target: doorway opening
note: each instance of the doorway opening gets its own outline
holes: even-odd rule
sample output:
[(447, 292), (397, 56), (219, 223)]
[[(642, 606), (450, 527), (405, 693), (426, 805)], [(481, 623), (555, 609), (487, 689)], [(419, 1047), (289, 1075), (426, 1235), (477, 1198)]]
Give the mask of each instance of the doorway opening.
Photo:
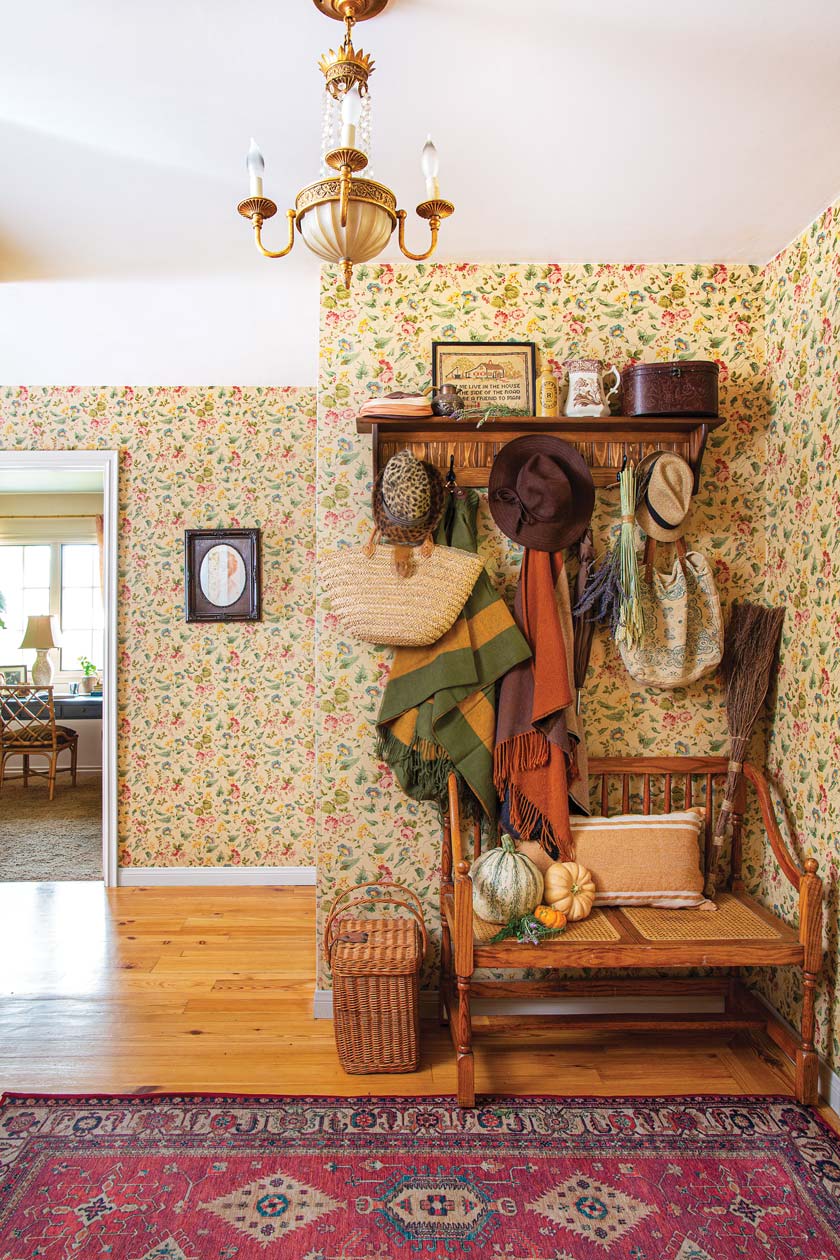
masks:
[(114, 451), (0, 452), (0, 709), (0, 881), (102, 880), (115, 885), (117, 866), (116, 786), (116, 627), (118, 456)]

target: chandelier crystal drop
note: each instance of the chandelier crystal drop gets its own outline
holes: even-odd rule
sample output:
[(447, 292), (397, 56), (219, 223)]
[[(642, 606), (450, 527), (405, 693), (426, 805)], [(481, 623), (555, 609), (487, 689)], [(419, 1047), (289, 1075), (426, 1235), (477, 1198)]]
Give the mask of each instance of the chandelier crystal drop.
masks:
[(298, 192), (294, 209), (287, 210), (288, 244), (280, 251), (269, 251), (263, 244), (261, 234), (264, 221), (277, 214), (277, 205), (263, 194), (264, 159), (253, 138), (245, 161), (249, 176), (249, 196), (238, 205), (239, 213), (251, 221), (258, 251), (268, 258), (284, 257), (293, 249), (296, 229), (310, 250), (325, 261), (341, 264), (344, 284), (350, 286), (353, 266), (373, 259), (384, 250), (396, 228), (401, 252), (416, 262), (430, 257), (436, 248), (441, 221), (454, 212), (454, 205), (440, 196), (438, 156), (430, 135), (423, 147), (421, 165), (426, 185), (426, 199), (415, 208), (419, 217), (429, 222), (430, 246), (424, 253), (412, 253), (405, 245), (406, 211), (397, 209), (397, 198), (390, 188), (372, 179), (372, 112), (369, 80), (374, 68), (373, 58), (353, 44), (354, 23), (381, 12), (388, 0), (314, 0), (319, 10), (345, 22), (345, 37), (339, 48), (324, 54), (318, 64), (325, 79), (322, 112), (320, 178)]

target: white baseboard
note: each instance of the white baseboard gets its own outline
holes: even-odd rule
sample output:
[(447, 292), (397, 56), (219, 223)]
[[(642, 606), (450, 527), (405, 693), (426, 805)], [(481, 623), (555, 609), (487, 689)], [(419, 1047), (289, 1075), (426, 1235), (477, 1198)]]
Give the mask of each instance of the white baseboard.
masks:
[[(504, 1016), (529, 1015), (562, 1016), (595, 1014), (688, 1012), (721, 1013), (724, 1008), (723, 995), (711, 994), (707, 996), (665, 997), (609, 997), (544, 999), (529, 1001), (514, 999), (474, 999), (470, 1005), (473, 1016), (491, 1015)], [(333, 1015), (333, 991), (317, 989), (314, 994), (313, 1013), (315, 1018), (331, 1019)], [(420, 1017), (430, 1017), (437, 1014), (437, 992), (425, 990), (420, 993)]]
[(199, 886), (314, 886), (316, 882), (316, 868), (312, 866), (195, 866), (191, 867), (122, 867), (118, 869), (117, 884), (122, 887), (141, 886), (174, 886), (178, 887)]

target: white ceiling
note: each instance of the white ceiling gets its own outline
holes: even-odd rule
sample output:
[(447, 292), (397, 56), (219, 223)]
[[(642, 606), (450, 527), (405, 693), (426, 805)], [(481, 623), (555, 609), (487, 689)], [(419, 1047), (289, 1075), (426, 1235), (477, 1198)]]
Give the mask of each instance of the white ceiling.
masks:
[[(457, 215), (444, 225), (440, 258), (462, 260), (657, 261), (767, 261), (840, 192), (840, 5), (831, 0), (707, 0), (703, 5), (679, 0), (598, 0), (391, 0), (384, 15), (358, 28), (357, 40), (373, 53), (375, 172), (410, 210), (423, 197), (419, 151), (429, 130), (440, 150), (442, 192), (457, 204)], [(18, 311), (17, 342), (28, 342), (46, 324), (50, 353), (70, 381), (105, 361), (126, 380), (171, 380), (240, 380), (295, 384), (315, 381), (317, 262), (299, 243), (292, 258), (271, 262), (258, 257), (235, 204), (247, 191), (243, 156), (252, 133), (266, 155), (266, 190), (284, 210), (300, 186), (317, 177), (321, 86), (317, 56), (341, 37), (341, 27), (318, 14), (311, 0), (272, 0), (256, 6), (232, 0), (44, 0), (4, 7), (0, 118), (0, 325)], [(0, 349), (0, 378), (38, 367), (33, 344), (10, 356)], [(425, 225), (410, 220), (410, 243), (422, 242)], [(266, 236), (278, 240), (284, 225), (277, 219)]]

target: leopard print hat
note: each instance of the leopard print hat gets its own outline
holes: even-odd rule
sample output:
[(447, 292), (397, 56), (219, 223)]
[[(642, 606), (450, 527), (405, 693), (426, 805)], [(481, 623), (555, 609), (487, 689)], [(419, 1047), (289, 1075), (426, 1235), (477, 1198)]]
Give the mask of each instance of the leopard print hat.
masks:
[(374, 521), (384, 540), (392, 544), (417, 545), (436, 529), (444, 510), (445, 489), (441, 474), (433, 465), (420, 461), (411, 451), (404, 449), (393, 455), (375, 481), (372, 499)]

